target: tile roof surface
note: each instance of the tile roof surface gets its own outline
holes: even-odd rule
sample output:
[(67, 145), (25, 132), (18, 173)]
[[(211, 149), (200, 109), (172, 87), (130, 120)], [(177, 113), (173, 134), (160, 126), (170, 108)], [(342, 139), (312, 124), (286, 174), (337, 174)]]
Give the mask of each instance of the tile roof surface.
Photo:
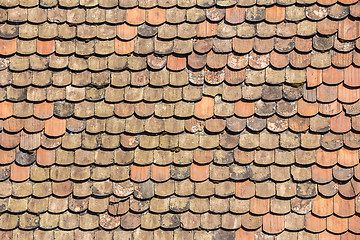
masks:
[(0, 239), (171, 239), (304, 240), (347, 240), (360, 239), (360, 167), (359, 163), (360, 133), (360, 3), (356, 0), (50, 0), (0, 0)]

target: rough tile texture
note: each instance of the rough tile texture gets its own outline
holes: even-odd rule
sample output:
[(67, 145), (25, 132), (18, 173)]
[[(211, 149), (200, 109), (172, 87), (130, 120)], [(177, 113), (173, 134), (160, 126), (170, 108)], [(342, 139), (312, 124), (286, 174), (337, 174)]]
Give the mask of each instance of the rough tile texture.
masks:
[(360, 3), (355, 0), (86, 0), (0, 0), (0, 239), (215, 239), (257, 239), (298, 240), (360, 239), (360, 167), (359, 162), (360, 134)]

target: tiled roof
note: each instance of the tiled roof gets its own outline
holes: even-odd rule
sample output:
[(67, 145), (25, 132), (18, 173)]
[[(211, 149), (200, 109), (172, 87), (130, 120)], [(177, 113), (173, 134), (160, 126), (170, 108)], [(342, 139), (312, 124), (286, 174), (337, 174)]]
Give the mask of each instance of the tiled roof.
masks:
[(360, 238), (360, 170), (359, 159), (360, 137), (360, 3), (356, 0), (61, 0), (0, 0), (0, 239), (172, 239), (217, 240), (230, 239), (323, 240), (336, 239), (347, 240)]

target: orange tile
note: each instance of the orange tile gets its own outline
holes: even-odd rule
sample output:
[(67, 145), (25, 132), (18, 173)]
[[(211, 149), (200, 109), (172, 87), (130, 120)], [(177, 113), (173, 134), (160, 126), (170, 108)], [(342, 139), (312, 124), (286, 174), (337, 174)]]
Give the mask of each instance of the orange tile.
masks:
[(352, 66), (350, 66), (344, 69), (344, 84), (351, 87), (359, 87), (360, 85), (360, 68)]
[(0, 54), (3, 55), (10, 55), (16, 53), (17, 39), (15, 38), (10, 40), (4, 39), (0, 39)]
[(245, 8), (236, 6), (232, 6), (234, 7), (226, 8), (225, 15), (225, 20), (230, 23), (233, 24), (237, 24), (242, 23), (245, 19)]
[(325, 217), (331, 215), (333, 212), (333, 199), (331, 198), (324, 198), (319, 195), (314, 198), (312, 206), (312, 213), (316, 215), (321, 217)]
[(317, 102), (313, 103), (307, 102), (302, 99), (299, 99), (298, 102), (298, 113), (302, 116), (306, 117), (310, 117), (316, 115), (318, 112), (318, 104)]
[(334, 203), (334, 214), (341, 217), (349, 217), (355, 214), (355, 200), (353, 199), (345, 199), (338, 194), (336, 195), (335, 195), (333, 199)]
[(319, 167), (319, 166), (314, 164), (311, 168), (312, 172), (312, 179), (317, 183), (327, 183), (331, 181), (333, 179), (332, 174), (332, 168), (327, 168)]
[(301, 132), (305, 131), (309, 129), (310, 122), (309, 118), (298, 116), (300, 115), (296, 115), (290, 118), (289, 119), (289, 128), (294, 131), (297, 132)]
[(7, 118), (11, 116), (12, 116), (13, 110), (13, 104), (12, 102), (2, 101), (4, 102), (0, 102), (0, 118), (2, 119)]
[(307, 68), (306, 76), (307, 80), (307, 87), (315, 87), (321, 84), (322, 82), (323, 77), (323, 73), (322, 70), (311, 68)]
[(250, 199), (250, 212), (257, 215), (262, 215), (268, 213), (269, 213), (270, 209), (270, 199), (265, 199), (254, 197)]
[(42, 148), (39, 148), (37, 151), (37, 158), (36, 160), (38, 165), (43, 166), (50, 166), (54, 164), (55, 162), (55, 150), (50, 150)]
[(13, 150), (6, 150), (0, 149), (0, 164), (2, 165), (6, 165), (13, 162), (15, 159), (15, 151)]
[[(359, 53), (356, 51), (354, 51), (353, 54), (353, 64), (357, 66), (360, 66), (360, 53)], [(360, 2), (359, 5), (360, 7)]]
[(146, 22), (152, 25), (159, 25), (165, 22), (166, 20), (166, 11), (164, 8), (154, 7), (156, 8), (148, 9), (146, 11)]
[(326, 219), (327, 223), (327, 230), (330, 232), (338, 234), (346, 232), (348, 229), (348, 219), (346, 218), (340, 218), (334, 215), (331, 215)]
[(266, 21), (273, 23), (278, 23), (284, 20), (285, 18), (285, 7), (275, 6), (277, 5), (270, 7), (266, 8), (266, 15), (265, 17)]
[(197, 163), (201, 164), (205, 164), (210, 163), (213, 159), (213, 151), (201, 150), (195, 150), (194, 153), (194, 161)]
[(227, 63), (227, 54), (219, 54), (215, 53), (212, 51), (211, 51), (207, 54), (206, 63), (207, 61), (207, 66), (213, 69), (219, 69), (225, 67)]
[(34, 116), (41, 119), (45, 119), (50, 118), (53, 114), (53, 103), (45, 102), (41, 102), (43, 103), (35, 104), (34, 105)]
[(5, 148), (12, 149), (10, 148), (14, 148), (19, 145), (20, 139), (20, 135), (19, 133), (15, 134), (8, 134), (4, 132), (1, 132), (0, 135), (0, 145)]
[(342, 112), (337, 115), (332, 117), (331, 116), (330, 123), (331, 130), (337, 133), (343, 133), (348, 132), (351, 128), (351, 118), (347, 116), (346, 116), (344, 112)]
[(349, 218), (349, 230), (357, 234), (360, 234), (360, 216), (356, 215), (355, 215)]
[(338, 29), (338, 21), (331, 20), (327, 18), (325, 18), (317, 23), (317, 30), (320, 34), (325, 35), (331, 35), (335, 33)]
[(282, 54), (275, 52), (277, 51), (272, 51), (270, 54), (270, 62), (273, 67), (281, 69), (282, 68), (286, 67), (289, 63), (289, 54)]
[(329, 232), (325, 231), (323, 232), (322, 232), (318, 235), (318, 239), (321, 240), (340, 240), (340, 235), (333, 234)]
[(355, 20), (350, 20), (349, 18), (345, 18), (345, 19), (339, 22), (338, 36), (340, 39), (347, 40), (353, 40), (359, 37), (360, 36), (359, 27), (359, 22)]
[(214, 108), (214, 98), (205, 96), (204, 95), (200, 101), (195, 103), (194, 114), (194, 116), (201, 119), (205, 119), (210, 118), (213, 116)]
[(235, 232), (235, 239), (238, 240), (255, 240), (255, 232), (253, 231), (245, 230), (241, 228)]
[(46, 135), (54, 137), (60, 136), (66, 133), (66, 121), (65, 119), (61, 119), (54, 117), (51, 118), (45, 121), (45, 131), (44, 131)]
[(139, 136), (137, 135), (130, 135), (122, 134), (120, 137), (120, 143), (123, 147), (128, 148), (134, 148), (138, 146), (139, 142)]
[(250, 198), (254, 196), (255, 194), (255, 184), (249, 180), (245, 180), (247, 181), (240, 182), (236, 182), (235, 189), (235, 195), (240, 198)]
[(151, 168), (151, 179), (155, 180), (153, 181), (162, 182), (167, 181), (170, 177), (170, 166), (164, 166), (152, 165)]
[(255, 103), (253, 102), (247, 102), (240, 100), (239, 101), (235, 103), (235, 107), (234, 111), (235, 115), (239, 116), (240, 117), (249, 117), (253, 115), (255, 110)]
[(234, 39), (233, 37), (233, 50), (236, 52), (241, 54), (248, 53), (253, 49), (254, 45), (254, 38), (252, 38), (244, 39), (235, 37)]
[(217, 33), (217, 24), (215, 23), (211, 23), (208, 21), (204, 21), (198, 24), (197, 25), (197, 36), (200, 37), (206, 37), (215, 36)]
[(137, 33), (137, 27), (135, 26), (131, 26), (125, 23), (118, 25), (117, 26), (117, 35), (120, 39), (125, 40), (130, 40), (136, 37)]
[(341, 235), (341, 240), (359, 240), (359, 238), (360, 238), (358, 234), (354, 234), (348, 231), (348, 232), (345, 233)]
[(16, 181), (24, 181), (28, 179), (29, 177), (30, 172), (30, 168), (29, 166), (23, 167), (25, 166), (20, 166), (15, 163), (12, 163), (11, 166), (11, 172), (10, 176), (11, 180)]
[(303, 52), (310, 52), (312, 49), (312, 38), (306, 38), (296, 37), (295, 40), (295, 48), (300, 51)]
[(352, 149), (341, 148), (338, 152), (338, 163), (343, 166), (348, 167), (352, 167), (356, 166), (359, 162), (359, 150), (350, 150)]
[(277, 215), (269, 213), (263, 216), (263, 231), (270, 234), (277, 234), (283, 231), (285, 227), (284, 216), (282, 215)]
[(150, 171), (151, 167), (150, 165), (146, 166), (143, 166), (131, 165), (130, 175), (132, 180), (138, 182), (142, 182), (148, 180), (150, 177)]
[(203, 181), (209, 178), (209, 165), (200, 165), (193, 163), (190, 167), (190, 179), (194, 181)]
[(353, 103), (357, 101), (360, 97), (360, 92), (359, 88), (349, 88), (342, 84), (339, 84), (338, 87), (338, 98), (340, 102), (347, 103)]
[(343, 81), (344, 79), (344, 72), (342, 69), (338, 69), (333, 67), (330, 67), (326, 69), (323, 69), (323, 82), (328, 84), (331, 85), (336, 85)]
[(68, 181), (60, 182), (52, 182), (53, 195), (54, 194), (56, 196), (63, 197), (67, 196), (72, 193), (73, 188), (73, 184), (71, 180), (66, 180)]
[(186, 57), (175, 56), (173, 55), (169, 55), (167, 59), (167, 68), (174, 71), (179, 71), (185, 68), (186, 66)]
[(42, 55), (48, 55), (54, 52), (55, 50), (55, 40), (41, 40), (37, 39), (37, 52)]
[(41, 120), (37, 119), (33, 117), (29, 117), (31, 118), (24, 119), (24, 121), (23, 122), (25, 131), (32, 133), (38, 132), (42, 131), (45, 125), (45, 122)]
[(307, 213), (305, 216), (305, 226), (306, 230), (310, 231), (311, 232), (315, 232), (315, 233), (324, 231), (326, 228), (326, 219), (324, 218), (318, 217), (314, 215), (311, 214), (313, 213)]
[(129, 9), (126, 10), (126, 22), (132, 25), (139, 25), (145, 22), (145, 10), (137, 7)]
[(115, 41), (115, 51), (117, 54), (124, 55), (128, 54), (134, 51), (134, 40), (124, 41), (120, 40), (116, 38)]
[(353, 179), (352, 179), (344, 184), (339, 184), (338, 187), (339, 193), (343, 196), (347, 198), (353, 198), (360, 193), (360, 182)]
[[(332, 55), (331, 61), (332, 59), (332, 65), (341, 68), (348, 67), (352, 62), (353, 58), (353, 54), (351, 53), (346, 53), (336, 52), (334, 51)], [(358, 75), (357, 78), (359, 78)], [(346, 73), (346, 68), (345, 71)]]
[(3, 122), (3, 127), (6, 131), (11, 132), (13, 133), (18, 132), (22, 130), (24, 126), (24, 119), (21, 119), (12, 117), (7, 119)]
[(332, 102), (337, 99), (337, 88), (338, 87), (329, 85), (323, 84), (321, 84), (321, 85), (317, 87), (317, 91), (316, 92), (317, 96), (317, 100), (321, 102), (327, 103)]
[(20, 134), (20, 148), (21, 148), (28, 151), (30, 150), (34, 150), (40, 147), (40, 143), (41, 139), (40, 140), (41, 134), (42, 133), (39, 133), (29, 134), (23, 131)]

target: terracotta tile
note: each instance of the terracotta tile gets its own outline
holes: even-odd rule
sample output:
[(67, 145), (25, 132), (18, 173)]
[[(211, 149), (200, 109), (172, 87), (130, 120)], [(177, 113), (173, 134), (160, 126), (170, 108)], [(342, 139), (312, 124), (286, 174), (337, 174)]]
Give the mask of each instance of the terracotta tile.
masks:
[(180, 215), (180, 220), (183, 227), (183, 229), (187, 229), (189, 230), (197, 228), (200, 226), (200, 214), (194, 214), (190, 212), (187, 212)]
[(195, 69), (202, 69), (206, 64), (206, 54), (200, 55), (194, 52), (188, 56), (188, 62), (189, 66), (190, 66)]
[(132, 53), (134, 50), (135, 44), (134, 40), (124, 41), (116, 39), (115, 40), (115, 51), (117, 54), (124, 55)]
[(350, 87), (356, 87), (360, 86), (358, 82), (359, 82), (359, 78), (360, 68), (355, 67), (351, 66), (350, 66), (344, 69), (344, 84)]
[(304, 68), (310, 65), (310, 56), (309, 54), (299, 53), (295, 52), (297, 51), (292, 51), (290, 54), (290, 63), (293, 67), (300, 68)]
[(225, 16), (225, 20), (230, 23), (233, 24), (237, 24), (242, 23), (245, 19), (245, 8), (240, 7), (236, 6), (234, 6), (230, 8), (226, 8)]
[(203, 181), (209, 178), (209, 165), (200, 165), (193, 163), (190, 167), (190, 179), (194, 181)]
[(246, 102), (241, 100), (235, 103), (235, 107), (234, 111), (235, 115), (239, 116), (240, 117), (249, 117), (253, 115), (255, 110), (255, 103), (253, 102)]
[(243, 215), (242, 216), (242, 227), (248, 230), (255, 230), (261, 227), (262, 225), (262, 216), (254, 215), (252, 215), (248, 213), (247, 213)]
[(257, 215), (262, 215), (268, 213), (270, 210), (270, 199), (264, 199), (255, 197), (250, 199), (250, 212)]
[(7, 118), (11, 116), (13, 112), (13, 103), (11, 102), (3, 101), (5, 102), (0, 102), (0, 118), (5, 119), (3, 118)]
[(7, 164), (12, 163), (15, 159), (15, 151), (13, 150), (5, 150), (1, 149), (0, 152), (0, 164)]
[(312, 178), (315, 182), (320, 183), (326, 183), (330, 182), (333, 178), (332, 177), (332, 169), (330, 168), (323, 168), (316, 165), (313, 165), (312, 168)]
[(283, 231), (285, 227), (284, 218), (284, 216), (282, 215), (277, 215), (269, 213), (263, 216), (263, 231), (270, 234), (277, 234)]
[(317, 30), (320, 34), (325, 35), (331, 35), (335, 33), (338, 29), (338, 22), (336, 21), (331, 20), (327, 18), (325, 18), (317, 23)]
[(152, 179), (157, 182), (162, 182), (167, 181), (170, 177), (170, 167), (168, 166), (163, 166), (151, 165), (151, 179)]
[(62, 182), (52, 182), (53, 195), (54, 194), (56, 196), (63, 197), (69, 195), (73, 190), (73, 183), (69, 180)]
[(357, 150), (352, 150), (344, 148), (341, 148), (338, 152), (338, 163), (342, 166), (347, 167), (351, 167), (355, 166), (358, 162), (359, 151)]
[(21, 148), (28, 151), (33, 150), (34, 150), (40, 146), (40, 139), (41, 135), (40, 133), (32, 134), (27, 134), (26, 132), (22, 131), (20, 134), (20, 148)]
[(322, 70), (311, 68), (307, 68), (306, 76), (307, 78), (307, 86), (309, 87), (313, 87), (317, 86), (321, 84), (323, 80), (323, 75)]
[(140, 8), (136, 7), (137, 8), (127, 9), (126, 14), (126, 22), (132, 25), (139, 25), (145, 22), (145, 16), (146, 18), (145, 10)]
[(194, 161), (200, 164), (205, 164), (210, 163), (213, 159), (213, 153), (212, 151), (200, 150), (195, 150), (194, 153)]
[(213, 116), (214, 102), (214, 98), (204, 96), (200, 101), (195, 103), (194, 116), (195, 116), (201, 119), (205, 119), (209, 118)]
[(256, 54), (253, 52), (252, 51), (249, 55), (249, 66), (250, 66), (255, 69), (262, 69), (266, 68), (269, 64), (269, 58), (270, 60), (269, 54), (265, 54), (259, 55), (261, 54)]
[(338, 189), (339, 189), (339, 193), (343, 196), (347, 198), (352, 198), (359, 194), (360, 192), (360, 186), (359, 182), (353, 179), (351, 179), (351, 180), (344, 184), (339, 184)]
[(273, 7), (266, 8), (266, 18), (265, 16), (266, 21), (273, 23), (277, 23), (283, 21), (285, 18), (285, 8), (283, 7), (275, 6), (271, 6)]
[(61, 119), (54, 117), (51, 118), (45, 121), (45, 134), (49, 135), (50, 136), (55, 137), (63, 135), (66, 131), (66, 121), (65, 119)]
[(326, 228), (326, 219), (324, 218), (318, 217), (314, 215), (310, 214), (312, 213), (307, 213), (305, 216), (305, 226), (306, 230), (317, 233), (317, 232), (321, 232), (325, 230)]
[(243, 182), (236, 182), (235, 193), (236, 196), (240, 198), (250, 198), (254, 196), (255, 194), (255, 184), (252, 182), (248, 180), (247, 180)]
[(316, 215), (321, 217), (325, 217), (331, 215), (333, 212), (333, 199), (331, 198), (325, 198), (318, 195), (319, 196), (315, 197), (312, 203), (312, 213)]
[(37, 39), (36, 46), (37, 44), (37, 52), (42, 55), (48, 55), (54, 52), (55, 48), (55, 40), (41, 40)]
[[(355, 215), (349, 218), (349, 230), (356, 234), (359, 234), (360, 232), (360, 217), (356, 215)], [(355, 239), (355, 238), (356, 237), (352, 238)], [(351, 239), (350, 237), (349, 239)]]
[(169, 55), (167, 61), (167, 68), (174, 71), (178, 71), (184, 69), (186, 66), (186, 59), (185, 57), (181, 57), (173, 55)]
[(152, 25), (159, 25), (165, 22), (166, 14), (164, 13), (166, 13), (165, 9), (156, 7), (151, 9), (146, 10), (145, 14), (146, 18), (146, 22)]
[(317, 100), (321, 102), (327, 103), (332, 102), (337, 99), (337, 87), (335, 86), (330, 86), (325, 84), (321, 84), (321, 85), (317, 87)]
[(318, 164), (324, 167), (328, 167), (333, 166), (337, 163), (338, 156), (337, 151), (327, 151), (322, 149), (318, 149), (317, 152), (317, 160), (316, 158), (317, 164)]
[(301, 132), (305, 131), (310, 128), (309, 127), (310, 123), (309, 118), (302, 117), (298, 115), (294, 115), (296, 116), (290, 118), (289, 121), (289, 128), (294, 131), (297, 132)]
[(316, 103), (311, 103), (307, 102), (302, 99), (301, 98), (298, 102), (298, 113), (302, 116), (308, 117), (316, 115), (318, 112), (318, 104)]
[(39, 104), (34, 104), (34, 116), (38, 117), (36, 118), (45, 119), (50, 118), (53, 114), (53, 104), (48, 102), (43, 102)]
[(338, 194), (333, 198), (334, 204), (334, 214), (341, 217), (349, 217), (355, 214), (355, 206), (354, 199), (347, 199), (343, 198)]
[(342, 69), (338, 69), (331, 67), (330, 68), (324, 69), (323, 72), (323, 82), (330, 85), (336, 85), (343, 81), (344, 77), (344, 73)]
[(17, 39), (15, 38), (10, 40), (4, 39), (0, 40), (0, 54), (3, 55), (10, 55), (16, 53)]
[(28, 179), (29, 177), (30, 171), (30, 167), (28, 166), (20, 166), (15, 163), (12, 163), (11, 166), (11, 174), (10, 176), (11, 180), (16, 181), (24, 181)]
[(333, 65), (340, 68), (341, 67), (347, 67), (353, 62), (353, 58), (352, 54), (347, 53), (333, 52), (332, 59), (332, 65)]
[(118, 25), (117, 26), (117, 36), (121, 39), (126, 40), (130, 40), (134, 38), (137, 34), (137, 28), (136, 26), (132, 26), (125, 23)]
[(326, 222), (327, 220), (327, 230), (330, 232), (337, 234), (346, 232), (348, 229), (348, 219), (346, 218), (341, 218), (334, 216), (336, 215), (332, 215), (328, 217), (327, 216)]
[(351, 128), (351, 121), (350, 117), (346, 116), (344, 112), (341, 112), (341, 113), (333, 117), (331, 117), (330, 126), (331, 126), (331, 130), (337, 133), (344, 133), (350, 130)]
[(235, 239), (238, 240), (246, 239), (249, 240), (254, 240), (255, 238), (255, 231), (249, 231), (242, 228), (238, 229), (235, 233)]
[(240, 38), (233, 38), (233, 49), (236, 53), (245, 54), (243, 53), (248, 53), (253, 49), (254, 45), (254, 39), (252, 38), (248, 38), (244, 39)]
[(3, 123), (3, 127), (6, 131), (11, 132), (13, 133), (18, 132), (22, 130), (24, 125), (24, 121), (23, 119), (15, 118), (7, 118)]
[(318, 239), (321, 240), (329, 239), (330, 240), (340, 240), (340, 235), (329, 233), (331, 232), (325, 231), (323, 232), (322, 232), (318, 235)]
[(120, 102), (122, 103), (115, 104), (115, 107), (114, 112), (117, 116), (122, 117), (126, 117), (131, 116), (134, 112), (134, 104), (124, 103), (126, 102)]
[(208, 21), (204, 21), (198, 24), (197, 25), (197, 36), (200, 37), (208, 37), (213, 36), (217, 34), (217, 25)]
[(359, 31), (359, 23), (356, 21), (351, 20), (347, 18), (339, 22), (338, 36), (340, 39), (347, 40), (353, 40), (359, 37), (360, 32)]
[(273, 67), (280, 69), (286, 67), (289, 63), (290, 59), (288, 54), (280, 54), (274, 51), (273, 50), (270, 54), (270, 62)]
[(224, 67), (227, 63), (227, 55), (225, 54), (217, 54), (212, 51), (207, 54), (206, 62), (207, 60), (207, 66), (212, 69), (219, 69)]
[(273, 50), (274, 46), (274, 40), (273, 38), (267, 39), (255, 38), (254, 41), (254, 48), (253, 48), (256, 52), (261, 53), (268, 53)]
[(15, 134), (8, 134), (4, 132), (1, 132), (0, 135), (0, 145), (5, 148), (10, 148), (8, 149), (14, 148), (19, 144), (20, 140), (20, 135), (19, 133)]

